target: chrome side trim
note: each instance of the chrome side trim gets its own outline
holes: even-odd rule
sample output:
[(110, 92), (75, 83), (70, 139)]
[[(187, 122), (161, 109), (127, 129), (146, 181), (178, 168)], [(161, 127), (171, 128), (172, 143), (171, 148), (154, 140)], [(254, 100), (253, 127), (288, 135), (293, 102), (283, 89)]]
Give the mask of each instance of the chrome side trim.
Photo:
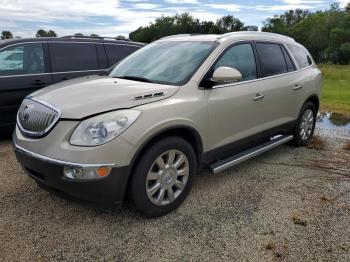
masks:
[(73, 162), (69, 162), (57, 159), (50, 158), (36, 153), (30, 151), (16, 144), (14, 140), (13, 141), (13, 146), (16, 151), (20, 152), (29, 156), (40, 160), (46, 162), (67, 167), (80, 168), (89, 168), (108, 167), (116, 167), (116, 164), (104, 163), (106, 164), (85, 164)]
[(1, 78), (18, 77), (30, 76), (41, 75), (48, 75), (52, 74), (53, 75), (58, 74), (62, 74), (67, 73), (65, 74), (72, 73), (76, 73), (93, 72), (98, 72), (103, 71), (108, 69), (97, 69), (95, 70), (89, 70), (71, 71), (63, 71), (47, 73), (29, 74), (16, 75), (0, 76), (0, 80)]
[(261, 145), (244, 151), (228, 158), (223, 160), (219, 160), (219, 161), (211, 165), (210, 164), (211, 171), (215, 174), (216, 174), (224, 170), (240, 163), (251, 158), (267, 151), (273, 148), (283, 144), (293, 139), (292, 135), (287, 136), (287, 135), (283, 136), (280, 136), (272, 140)]

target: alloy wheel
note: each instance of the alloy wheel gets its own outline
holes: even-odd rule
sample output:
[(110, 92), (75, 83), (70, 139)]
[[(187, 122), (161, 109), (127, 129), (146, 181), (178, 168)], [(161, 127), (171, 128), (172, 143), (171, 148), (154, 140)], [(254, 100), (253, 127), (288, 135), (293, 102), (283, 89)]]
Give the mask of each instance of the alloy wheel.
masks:
[(147, 196), (152, 203), (158, 206), (166, 205), (171, 203), (182, 193), (185, 188), (189, 175), (189, 162), (185, 154), (178, 150), (170, 150), (160, 154), (152, 164), (150, 169), (147, 175), (146, 184), (146, 190)]

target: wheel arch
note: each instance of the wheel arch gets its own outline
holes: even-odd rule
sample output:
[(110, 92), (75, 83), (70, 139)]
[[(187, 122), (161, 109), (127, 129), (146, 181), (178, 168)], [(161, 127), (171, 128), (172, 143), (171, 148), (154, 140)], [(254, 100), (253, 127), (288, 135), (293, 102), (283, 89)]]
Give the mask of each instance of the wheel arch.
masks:
[(145, 140), (141, 146), (137, 150), (132, 159), (130, 164), (133, 169), (137, 160), (140, 156), (146, 150), (156, 141), (165, 138), (165, 137), (176, 136), (180, 137), (186, 140), (193, 148), (195, 152), (197, 158), (197, 162), (200, 163), (203, 152), (203, 143), (200, 134), (192, 127), (183, 125), (174, 126), (165, 128), (154, 134)]
[(318, 112), (320, 105), (320, 101), (318, 95), (314, 94), (312, 95), (311, 95), (307, 98), (303, 104), (303, 105), (308, 102), (312, 102), (315, 106), (316, 110), (316, 114)]
[(200, 134), (192, 127), (183, 125), (174, 126), (165, 128), (154, 134), (145, 140), (143, 143), (138, 149), (134, 155), (130, 163), (130, 171), (127, 184), (126, 193), (125, 197), (128, 197), (130, 187), (130, 183), (137, 161), (146, 150), (157, 140), (172, 136), (177, 136), (182, 138), (186, 140), (193, 148), (195, 152), (197, 158), (197, 162), (198, 166), (200, 165), (203, 153), (203, 143)]

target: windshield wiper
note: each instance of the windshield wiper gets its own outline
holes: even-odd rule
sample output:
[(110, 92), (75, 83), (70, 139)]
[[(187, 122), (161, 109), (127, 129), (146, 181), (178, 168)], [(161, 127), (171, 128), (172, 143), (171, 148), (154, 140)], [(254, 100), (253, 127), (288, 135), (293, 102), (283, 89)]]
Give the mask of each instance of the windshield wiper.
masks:
[(144, 82), (153, 83), (153, 81), (147, 78), (135, 76), (130, 75), (127, 75), (123, 76), (119, 76), (115, 78), (118, 78), (130, 80), (134, 80)]

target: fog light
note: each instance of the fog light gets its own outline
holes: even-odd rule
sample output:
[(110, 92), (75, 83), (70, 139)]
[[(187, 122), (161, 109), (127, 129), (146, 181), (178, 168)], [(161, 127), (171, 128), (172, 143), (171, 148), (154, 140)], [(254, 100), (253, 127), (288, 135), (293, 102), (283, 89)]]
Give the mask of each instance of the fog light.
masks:
[(108, 176), (111, 170), (112, 169), (107, 167), (87, 168), (77, 168), (65, 167), (63, 173), (64, 171), (64, 176), (71, 179), (82, 179), (80, 180), (89, 179), (94, 179), (103, 178)]

